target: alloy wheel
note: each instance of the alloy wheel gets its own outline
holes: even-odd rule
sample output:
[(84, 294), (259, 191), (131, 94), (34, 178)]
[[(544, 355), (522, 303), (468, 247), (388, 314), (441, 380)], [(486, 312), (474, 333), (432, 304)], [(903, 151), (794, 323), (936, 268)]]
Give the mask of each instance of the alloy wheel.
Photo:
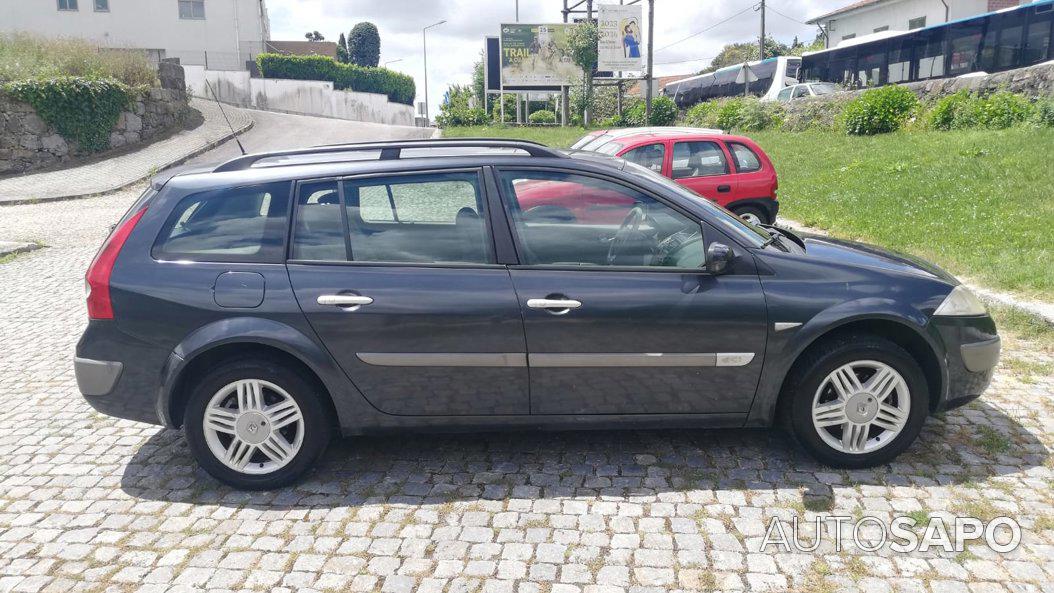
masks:
[(285, 466), (296, 456), (304, 441), (304, 419), (300, 407), (288, 392), (271, 382), (255, 379), (247, 379), (229, 383), (214, 394), (206, 407), (202, 422), (206, 442), (214, 457), (229, 468), (244, 474), (268, 474)]
[(889, 444), (904, 428), (910, 415), (911, 399), (907, 384), (899, 372), (887, 364), (872, 360), (861, 360), (845, 364), (832, 371), (820, 384), (814, 396), (811, 415), (814, 428), (825, 443), (836, 450), (848, 454), (860, 454), (872, 452)]

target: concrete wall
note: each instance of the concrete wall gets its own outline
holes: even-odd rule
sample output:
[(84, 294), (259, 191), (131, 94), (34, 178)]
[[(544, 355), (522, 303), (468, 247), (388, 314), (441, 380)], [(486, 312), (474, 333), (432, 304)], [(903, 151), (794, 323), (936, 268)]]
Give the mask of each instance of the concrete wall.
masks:
[(190, 93), (195, 96), (213, 99), (205, 83), (206, 79), (217, 97), (222, 102), (239, 106), (274, 111), (358, 121), (410, 126), (414, 125), (414, 112), (411, 106), (391, 102), (382, 94), (335, 90), (331, 82), (252, 78), (247, 71), (238, 72), (206, 70), (198, 66), (186, 66), (186, 83)]
[(64, 36), (90, 39), (103, 47), (147, 49), (164, 57), (179, 57), (184, 64), (203, 64), (207, 52), (211, 68), (244, 68), (245, 60), (252, 59), (269, 37), (269, 28), (264, 0), (205, 0), (205, 19), (180, 19), (178, 0), (108, 0), (109, 11), (96, 11), (94, 0), (77, 0), (78, 10), (58, 10), (58, 0), (4, 1), (0, 32), (24, 31), (49, 36)]
[[(53, 167), (86, 156), (74, 140), (65, 138), (43, 120), (30, 105), (0, 93), (0, 162), (0, 175), (20, 174), (43, 168)], [(161, 86), (150, 90), (146, 95), (136, 100), (129, 110), (122, 112), (110, 134), (110, 148), (117, 148), (149, 141), (181, 128), (189, 112), (181, 67), (174, 64), (161, 64), (159, 75)]]
[[(909, 20), (926, 16), (926, 26), (936, 25), (945, 22), (945, 6), (940, 0), (894, 0), (863, 8), (827, 19), (821, 22), (830, 32), (830, 46), (834, 47), (849, 34), (860, 37), (874, 33), (877, 28), (886, 27), (892, 31), (905, 31), (909, 29)], [(949, 7), (949, 21), (987, 12), (988, 8), (988, 0), (947, 0)]]

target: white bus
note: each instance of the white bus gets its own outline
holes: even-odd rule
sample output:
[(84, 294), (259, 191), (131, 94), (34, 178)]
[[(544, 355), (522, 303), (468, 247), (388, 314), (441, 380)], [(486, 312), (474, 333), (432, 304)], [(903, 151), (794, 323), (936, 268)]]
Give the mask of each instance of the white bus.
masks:
[(666, 85), (662, 92), (667, 96), (671, 97), (680, 108), (688, 107), (700, 102), (717, 98), (743, 96), (747, 94), (767, 100), (775, 100), (780, 90), (789, 85), (797, 83), (798, 70), (801, 64), (801, 58), (792, 56), (780, 56), (747, 63), (757, 80), (749, 83), (749, 89), (744, 88), (746, 84), (735, 82), (740, 76), (743, 64), (725, 67), (713, 72), (680, 80)]

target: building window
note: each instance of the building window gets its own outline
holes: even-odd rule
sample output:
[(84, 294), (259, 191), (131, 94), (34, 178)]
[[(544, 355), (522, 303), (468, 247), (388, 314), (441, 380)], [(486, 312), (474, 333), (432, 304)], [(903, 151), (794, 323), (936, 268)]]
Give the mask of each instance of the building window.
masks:
[(856, 37), (856, 34), (854, 33), (851, 34), (843, 35), (841, 39), (844, 40), (852, 39)]
[(182, 19), (205, 19), (205, 11), (204, 0), (178, 0), (179, 12), (179, 17)]
[(109, 12), (110, 8), (109, 7), (109, 0), (94, 0), (94, 10), (97, 12)]
[(873, 32), (876, 33), (885, 31), (889, 30), (889, 26), (888, 25), (886, 26), (882, 26), (874, 29)]
[(911, 30), (922, 28), (926, 26), (926, 17), (924, 16), (922, 17), (914, 18), (909, 20), (908, 25), (908, 29)]
[(78, 7), (77, 0), (58, 0), (58, 10), (63, 11), (77, 11)]

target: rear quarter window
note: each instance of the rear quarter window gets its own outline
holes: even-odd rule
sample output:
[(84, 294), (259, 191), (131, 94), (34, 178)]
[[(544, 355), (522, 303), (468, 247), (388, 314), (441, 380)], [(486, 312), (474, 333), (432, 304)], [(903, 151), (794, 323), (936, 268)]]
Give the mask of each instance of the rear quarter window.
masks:
[(161, 230), (152, 250), (154, 259), (168, 260), (261, 263), (277, 263), (284, 260), (290, 190), (290, 182), (279, 182), (267, 184), (208, 191), (189, 195), (180, 200), (172, 211)]
[(743, 144), (731, 142), (728, 145), (733, 155), (737, 171), (741, 173), (754, 172), (762, 169), (761, 161), (757, 154), (751, 149)]

